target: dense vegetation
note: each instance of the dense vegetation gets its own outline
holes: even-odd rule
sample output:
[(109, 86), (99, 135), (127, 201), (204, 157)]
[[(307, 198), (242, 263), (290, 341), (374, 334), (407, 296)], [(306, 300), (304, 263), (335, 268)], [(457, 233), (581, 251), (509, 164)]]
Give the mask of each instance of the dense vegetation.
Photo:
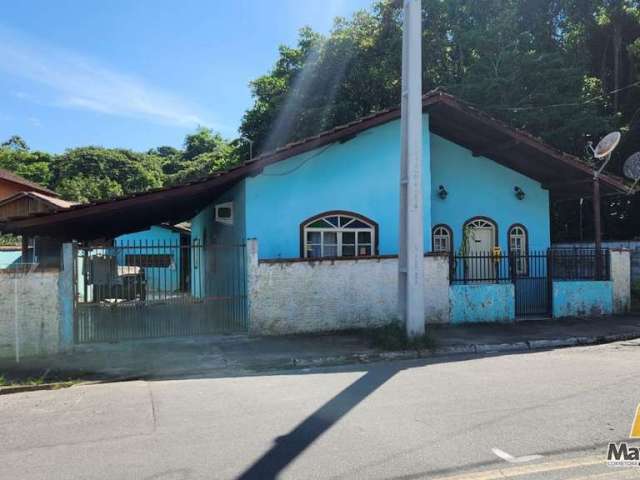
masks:
[(30, 150), (26, 142), (20, 136), (14, 136), (0, 145), (0, 168), (5, 168), (56, 191), (67, 199), (84, 202), (118, 196), (187, 181), (201, 177), (239, 161), (240, 150), (233, 144), (207, 128), (200, 128), (192, 134), (186, 136), (183, 150), (165, 145), (145, 152), (136, 152), (125, 149), (114, 149), (92, 146), (70, 149), (59, 155)]
[[(584, 157), (585, 143), (589, 136), (596, 138), (615, 127), (625, 134), (610, 171), (620, 174), (622, 161), (640, 145), (640, 0), (423, 0), (423, 90), (440, 86), (509, 123), (528, 130), (562, 149)], [(250, 83), (255, 103), (243, 116), (240, 133), (254, 140), (257, 153), (399, 103), (402, 17), (397, 1), (383, 0), (347, 19), (339, 18), (327, 37), (306, 28), (301, 29), (297, 46), (280, 46), (279, 57), (271, 71)], [(229, 142), (209, 130), (201, 129), (186, 138), (183, 150), (162, 146), (143, 153), (94, 147), (73, 149), (56, 156), (28, 150), (19, 137), (11, 140), (0, 152), (0, 165), (54, 188), (68, 198), (83, 200), (106, 197), (194, 178), (247, 157), (246, 142)], [(640, 202), (636, 198), (609, 198), (604, 204), (604, 232), (607, 237), (628, 238), (640, 235)], [(555, 239), (591, 237), (591, 211), (588, 199), (584, 202), (584, 230), (578, 229), (578, 201), (554, 203), (552, 210), (553, 228)]]

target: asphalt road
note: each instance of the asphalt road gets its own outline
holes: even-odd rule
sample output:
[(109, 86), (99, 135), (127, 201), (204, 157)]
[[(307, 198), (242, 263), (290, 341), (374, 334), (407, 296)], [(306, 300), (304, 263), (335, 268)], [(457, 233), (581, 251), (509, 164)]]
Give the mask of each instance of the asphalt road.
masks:
[(615, 344), (532, 353), (468, 358), (444, 358), (434, 362), (403, 362), (246, 376), (127, 382), (0, 396), (0, 479), (146, 479), (173, 480), (229, 478), (286, 479), (327, 478), (488, 480), (499, 479), (615, 479), (640, 478), (640, 468), (612, 468), (604, 465), (607, 443), (627, 439), (640, 394), (640, 341), (628, 341)]

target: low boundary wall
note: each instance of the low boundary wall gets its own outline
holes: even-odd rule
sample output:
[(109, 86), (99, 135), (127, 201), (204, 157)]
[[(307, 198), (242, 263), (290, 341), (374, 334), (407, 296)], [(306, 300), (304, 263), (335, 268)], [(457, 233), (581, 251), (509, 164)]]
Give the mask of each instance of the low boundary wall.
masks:
[(59, 271), (55, 270), (28, 272), (28, 267), (17, 266), (16, 270), (11, 271), (7, 270), (0, 273), (0, 358), (19, 359), (23, 357), (46, 355), (58, 352), (59, 338), (60, 309), (59, 286)]
[(514, 285), (510, 283), (504, 284), (477, 284), (455, 285), (450, 286), (451, 323), (490, 322), (507, 322), (515, 320), (515, 296)]
[[(254, 334), (269, 335), (328, 331), (382, 326), (398, 320), (398, 260), (396, 256), (380, 257), (303, 260), (297, 259), (258, 261), (258, 240), (249, 240), (247, 244), (250, 333)], [(449, 322), (449, 265), (447, 256), (435, 255), (424, 257), (426, 323)]]
[(609, 315), (613, 313), (613, 281), (553, 281), (552, 301), (553, 317), (558, 318), (574, 316), (594, 316)]
[(60, 268), (38, 269), (36, 265), (15, 265), (10, 269), (0, 270), (0, 359), (5, 363), (19, 362), (26, 358), (50, 355), (71, 349), (73, 342), (73, 257), (73, 245), (64, 244)]
[[(258, 260), (258, 240), (248, 240), (247, 245), (249, 330), (251, 334), (271, 335), (326, 331), (383, 326), (398, 320), (398, 259), (394, 256), (306, 260), (298, 259)], [(426, 323), (515, 322), (515, 289), (513, 283), (478, 283), (449, 285), (449, 262), (447, 256), (429, 255), (424, 257)], [(611, 281), (553, 281), (551, 304), (553, 317), (603, 315), (628, 312), (630, 301), (630, 266), (629, 251), (615, 249), (611, 254)]]

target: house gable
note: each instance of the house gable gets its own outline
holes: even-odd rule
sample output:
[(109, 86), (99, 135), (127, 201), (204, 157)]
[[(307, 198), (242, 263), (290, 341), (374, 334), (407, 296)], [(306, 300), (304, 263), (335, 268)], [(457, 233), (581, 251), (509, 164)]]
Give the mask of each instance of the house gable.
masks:
[[(528, 232), (528, 247), (533, 250), (549, 248), (550, 242), (549, 203), (549, 192), (538, 182), (526, 176), (485, 157), (473, 155), (472, 151), (432, 133), (431, 137), (431, 179), (432, 185), (431, 206), (433, 225), (442, 224), (449, 226), (453, 233), (454, 250), (459, 250), (462, 244), (463, 226), (472, 217), (487, 217), (497, 224), (497, 243), (505, 253), (508, 249), (508, 228), (515, 224), (524, 225)], [(443, 199), (438, 196), (438, 189), (441, 184), (447, 192), (447, 196)], [(515, 194), (515, 186), (521, 188), (525, 195), (521, 201)]]

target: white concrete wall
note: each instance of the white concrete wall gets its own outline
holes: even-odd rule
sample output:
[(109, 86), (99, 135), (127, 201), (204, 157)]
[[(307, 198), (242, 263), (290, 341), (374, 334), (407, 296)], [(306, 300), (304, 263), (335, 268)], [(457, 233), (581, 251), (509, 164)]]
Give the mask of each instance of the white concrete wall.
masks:
[(59, 292), (59, 281), (60, 273), (56, 270), (25, 273), (21, 272), (17, 273), (5, 270), (0, 273), (0, 359), (15, 359), (17, 354), (20, 358), (25, 357), (46, 355), (58, 352), (60, 340), (60, 330), (61, 304)]
[[(270, 335), (324, 331), (381, 326), (398, 320), (398, 284), (397, 257), (306, 261), (258, 261), (258, 245), (256, 240), (249, 240), (247, 245), (248, 263), (249, 326), (251, 334)], [(425, 290), (426, 322), (431, 323), (449, 322), (449, 266), (447, 256), (425, 256)]]
[(630, 308), (631, 286), (631, 251), (624, 249), (610, 250), (611, 279), (613, 283), (613, 313), (624, 313), (628, 312)]

